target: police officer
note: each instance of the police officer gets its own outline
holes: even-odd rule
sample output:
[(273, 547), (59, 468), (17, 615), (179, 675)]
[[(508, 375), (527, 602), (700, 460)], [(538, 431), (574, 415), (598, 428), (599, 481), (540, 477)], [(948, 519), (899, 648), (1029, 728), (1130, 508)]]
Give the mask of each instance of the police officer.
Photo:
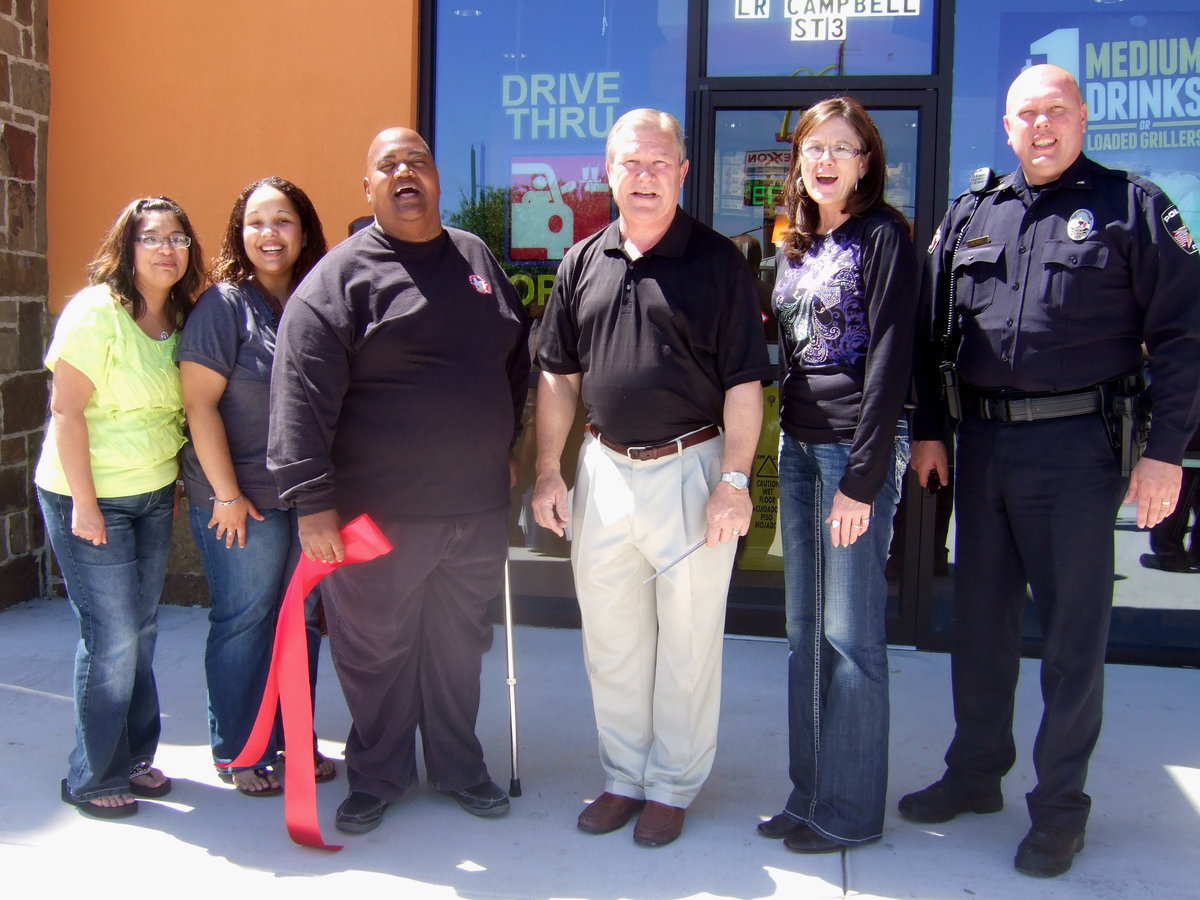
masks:
[[(1088, 761), (1101, 731), (1103, 672), (1114, 576), (1113, 525), (1120, 503), (1136, 501), (1138, 527), (1151, 527), (1172, 511), (1179, 493), (1182, 455), (1196, 421), (1200, 351), (1200, 258), (1177, 209), (1157, 186), (1135, 175), (1102, 167), (1081, 154), (1088, 113), (1075, 78), (1056, 66), (1038, 65), (1021, 72), (1008, 90), (1004, 127), (1020, 166), (998, 183), (955, 199), (930, 246), (922, 291), (927, 310), (956, 326), (949, 353), (935, 340), (917, 355), (918, 399), (911, 464), (924, 486), (933, 472), (946, 481), (946, 446), (938, 439), (946, 411), (939, 389), (939, 364), (956, 365), (961, 418), (958, 426), (955, 612), (952, 672), (956, 733), (945, 757), (947, 769), (940, 781), (899, 801), (901, 816), (920, 823), (946, 822), (962, 812), (991, 813), (1002, 808), (1001, 780), (1014, 763), (1013, 706), (1019, 666), (1021, 617), (1028, 584), (1037, 607), (1043, 635), (1042, 684), (1044, 710), (1033, 753), (1038, 785), (1026, 796), (1032, 827), (1018, 847), (1014, 866), (1025, 874), (1049, 878), (1067, 872), (1082, 844), (1091, 800), (1084, 790)], [(1128, 403), (1128, 378), (1142, 367), (1142, 343), (1149, 353), (1153, 417), (1143, 455), (1126, 478), (1110, 435), (1131, 430), (1120, 409)]]

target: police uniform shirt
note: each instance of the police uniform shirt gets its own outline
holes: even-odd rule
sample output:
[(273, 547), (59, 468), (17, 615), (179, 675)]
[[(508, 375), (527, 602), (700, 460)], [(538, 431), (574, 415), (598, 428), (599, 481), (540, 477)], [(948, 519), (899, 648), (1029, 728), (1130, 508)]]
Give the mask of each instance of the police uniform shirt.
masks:
[(538, 358), (543, 370), (555, 374), (582, 373), (582, 395), (590, 423), (615, 442), (632, 445), (654, 445), (712, 424), (722, 425), (726, 390), (741, 383), (773, 379), (762, 326), (754, 276), (732, 242), (679, 209), (660, 242), (635, 261), (622, 250), (618, 221), (572, 247), (563, 259), (539, 332)]
[[(1019, 168), (981, 196), (965, 193), (952, 204), (929, 249), (922, 299), (926, 309), (944, 309), (952, 272), (961, 342), (957, 359), (961, 383), (984, 390), (1010, 389), (1025, 393), (1060, 393), (1083, 389), (1125, 376), (1141, 367), (1143, 341), (1151, 357), (1151, 401), (1155, 412), (1146, 456), (1178, 464), (1197, 419), (1200, 364), (1200, 257), (1178, 210), (1156, 185), (1131, 173), (1108, 169), (1081, 155), (1057, 181), (1031, 189)], [(920, 414), (914, 424), (915, 438), (940, 438), (940, 422), (929, 415), (929, 394), (939, 360), (932, 342), (918, 361)]]

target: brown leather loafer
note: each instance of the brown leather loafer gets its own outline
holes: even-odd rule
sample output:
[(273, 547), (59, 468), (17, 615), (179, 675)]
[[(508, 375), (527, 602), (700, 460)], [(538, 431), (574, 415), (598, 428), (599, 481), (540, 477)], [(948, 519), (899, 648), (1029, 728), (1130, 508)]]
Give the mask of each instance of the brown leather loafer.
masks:
[(585, 808), (578, 818), (577, 826), (580, 830), (590, 834), (605, 834), (620, 829), (644, 807), (644, 801), (610, 793), (604, 792)]
[(634, 830), (634, 842), (640, 845), (650, 847), (659, 847), (670, 843), (680, 836), (686, 810), (653, 801), (647, 801)]

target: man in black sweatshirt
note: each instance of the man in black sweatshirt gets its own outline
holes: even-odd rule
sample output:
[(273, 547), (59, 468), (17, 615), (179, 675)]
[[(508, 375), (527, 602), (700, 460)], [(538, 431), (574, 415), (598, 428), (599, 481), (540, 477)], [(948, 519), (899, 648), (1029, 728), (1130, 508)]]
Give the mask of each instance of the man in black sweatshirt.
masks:
[(370, 514), (396, 549), (373, 562), (337, 569), (323, 583), (331, 652), (353, 721), (346, 748), (350, 794), (337, 810), (336, 827), (349, 834), (369, 831), (417, 779), (415, 733), (419, 726), (429, 783), (477, 816), (506, 813), (509, 799), (490, 778), (475, 731), (481, 657), (490, 634), (485, 607), (502, 589), (507, 545), (508, 494), (515, 465), (511, 456), (529, 381), (528, 319), (513, 286), (480, 238), (441, 225), (439, 174), (426, 142), (412, 129), (392, 128), (379, 133), (370, 146), (364, 187), (376, 221), (337, 246), (313, 269), (289, 300), (283, 315), (273, 371), (268, 459), (284, 500), (298, 507), (302, 550), (314, 561), (342, 560), (344, 551), (338, 528), (362, 513)]

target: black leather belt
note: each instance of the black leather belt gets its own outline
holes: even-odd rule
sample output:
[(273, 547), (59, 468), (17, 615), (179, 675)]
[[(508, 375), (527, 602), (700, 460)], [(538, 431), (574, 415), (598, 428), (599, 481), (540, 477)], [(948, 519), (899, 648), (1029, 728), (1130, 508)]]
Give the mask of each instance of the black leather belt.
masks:
[(969, 388), (964, 391), (968, 409), (975, 412), (981, 419), (1003, 423), (1017, 423), (1071, 417), (1096, 413), (1103, 409), (1102, 391), (1094, 387), (1086, 390), (1052, 395), (1016, 395), (1001, 393), (989, 393)]
[(628, 446), (611, 440), (601, 434), (599, 430), (591, 425), (587, 425), (588, 432), (606, 447), (624, 455), (635, 461), (646, 461), (653, 460), (679, 452), (687, 448), (714, 438), (720, 434), (719, 426), (711, 425), (670, 441), (655, 445), (645, 446)]

